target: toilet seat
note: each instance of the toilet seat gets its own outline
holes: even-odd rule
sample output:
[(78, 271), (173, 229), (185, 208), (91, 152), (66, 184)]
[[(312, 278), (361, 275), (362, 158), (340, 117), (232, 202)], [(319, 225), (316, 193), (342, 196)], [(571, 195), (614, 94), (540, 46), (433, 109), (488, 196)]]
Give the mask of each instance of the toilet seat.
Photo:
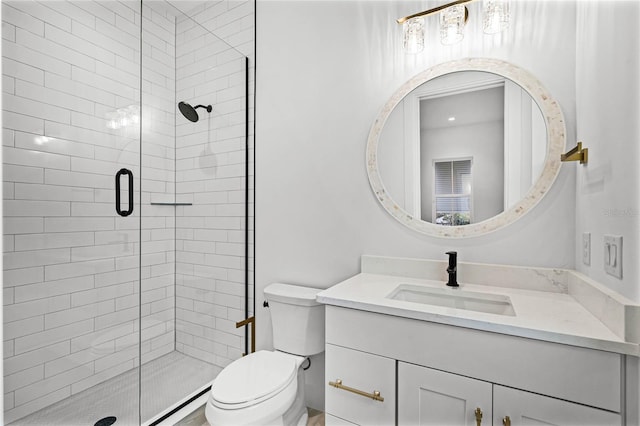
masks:
[[(210, 400), (213, 405), (222, 409), (231, 410), (254, 406), (279, 394), (291, 386), (294, 396), (296, 391), (296, 380), (298, 368), (304, 358), (280, 352), (259, 351), (236, 360), (223, 369), (213, 382), (211, 391)], [(287, 395), (292, 392), (283, 392)]]

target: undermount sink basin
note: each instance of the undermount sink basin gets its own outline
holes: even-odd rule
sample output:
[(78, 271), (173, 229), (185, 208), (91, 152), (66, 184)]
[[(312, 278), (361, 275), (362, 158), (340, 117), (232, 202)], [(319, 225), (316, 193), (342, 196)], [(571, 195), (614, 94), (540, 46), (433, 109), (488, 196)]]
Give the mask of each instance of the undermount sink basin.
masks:
[(474, 292), (450, 288), (434, 288), (408, 284), (400, 284), (386, 297), (390, 299), (437, 306), (502, 315), (515, 316), (515, 312), (512, 305), (509, 297), (503, 295)]

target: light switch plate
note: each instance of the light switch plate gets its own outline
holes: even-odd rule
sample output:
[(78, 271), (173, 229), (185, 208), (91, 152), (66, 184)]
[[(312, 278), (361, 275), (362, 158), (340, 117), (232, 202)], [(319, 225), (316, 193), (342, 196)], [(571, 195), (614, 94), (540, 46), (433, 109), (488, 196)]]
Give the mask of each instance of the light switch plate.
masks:
[(586, 265), (590, 265), (591, 247), (591, 243), (590, 239), (591, 235), (589, 232), (585, 232), (584, 234), (583, 232), (582, 245), (582, 262)]
[(622, 236), (604, 235), (604, 268), (607, 273), (618, 278), (622, 279)]

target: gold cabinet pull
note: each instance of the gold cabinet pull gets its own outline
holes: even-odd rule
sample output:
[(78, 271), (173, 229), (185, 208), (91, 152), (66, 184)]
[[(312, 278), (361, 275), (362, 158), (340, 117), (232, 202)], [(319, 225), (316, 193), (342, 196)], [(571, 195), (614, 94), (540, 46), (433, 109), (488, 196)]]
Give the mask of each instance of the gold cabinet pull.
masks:
[(483, 414), (482, 410), (478, 407), (477, 409), (476, 407), (475, 414), (476, 424), (477, 426), (481, 426), (481, 422), (482, 420)]
[(511, 426), (511, 421), (509, 416), (505, 416), (502, 421), (503, 425), (504, 426)]
[(338, 379), (334, 382), (330, 381), (329, 384), (331, 386), (366, 397), (377, 401), (384, 402), (384, 397), (381, 396), (379, 391), (375, 391), (375, 390), (371, 393), (369, 393), (353, 388), (343, 385), (341, 379)]

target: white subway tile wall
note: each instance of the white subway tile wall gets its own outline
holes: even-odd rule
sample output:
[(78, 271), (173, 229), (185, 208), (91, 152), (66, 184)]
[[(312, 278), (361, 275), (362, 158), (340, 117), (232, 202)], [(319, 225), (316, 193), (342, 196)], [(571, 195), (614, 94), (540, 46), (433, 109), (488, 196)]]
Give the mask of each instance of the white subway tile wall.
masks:
[[(221, 367), (241, 355), (244, 348), (243, 330), (235, 330), (235, 322), (244, 318), (244, 172), (244, 58), (190, 20), (176, 16), (176, 9), (158, 0), (140, 4), (137, 0), (41, 2), (23, 0), (2, 2), (3, 36), (3, 91), (4, 329), (5, 419), (6, 424), (139, 365), (139, 350), (143, 364), (176, 349)], [(220, 1), (196, 7), (193, 18), (250, 56), (250, 102), (253, 106), (254, 5), (252, 1)], [(132, 216), (118, 217), (114, 210), (114, 174), (123, 166), (135, 173), (135, 207)], [(176, 113), (178, 100), (214, 105), (211, 123), (200, 108), (201, 121), (192, 124)], [(250, 172), (253, 172), (253, 108), (250, 112)], [(194, 205), (181, 207), (151, 205), (169, 202), (190, 202)], [(250, 225), (250, 269), (253, 264), (253, 229)], [(140, 23), (144, 28), (140, 76)], [(252, 175), (249, 184), (253, 201)]]

